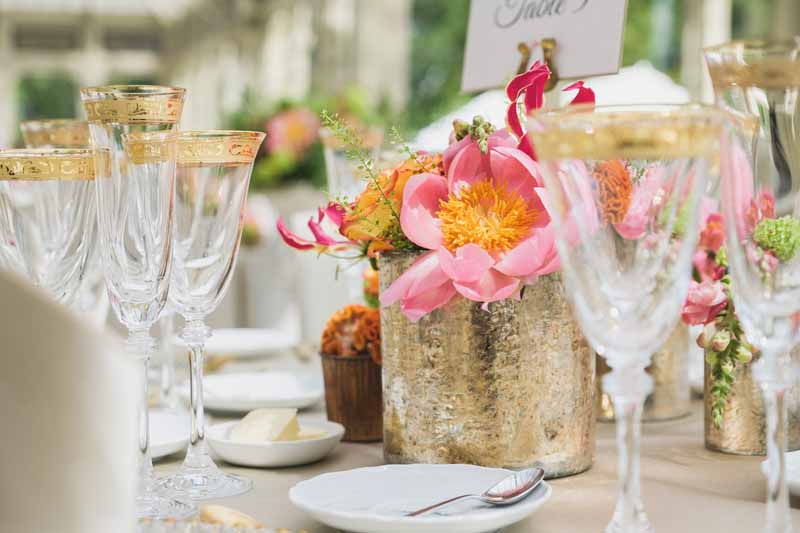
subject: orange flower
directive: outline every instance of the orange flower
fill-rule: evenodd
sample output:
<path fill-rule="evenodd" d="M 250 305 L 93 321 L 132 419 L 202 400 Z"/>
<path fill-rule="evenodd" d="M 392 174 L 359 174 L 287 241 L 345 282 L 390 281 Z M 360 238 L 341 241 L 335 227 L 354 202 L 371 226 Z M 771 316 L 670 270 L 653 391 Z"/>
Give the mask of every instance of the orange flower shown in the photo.
<path fill-rule="evenodd" d="M 344 357 L 353 357 L 363 355 L 369 355 L 377 364 L 381 364 L 380 331 L 380 314 L 378 309 L 373 309 L 362 305 L 352 304 L 346 306 L 333 314 L 328 321 L 323 332 L 321 342 L 322 353 L 329 355 L 336 355 Z"/>
<path fill-rule="evenodd" d="M 624 220 L 630 206 L 633 188 L 630 173 L 622 161 L 618 160 L 609 160 L 596 163 L 594 174 L 598 184 L 600 203 L 602 207 L 604 219 L 611 224 L 618 224 Z"/>
<path fill-rule="evenodd" d="M 441 155 L 430 155 L 420 154 L 404 161 L 395 168 L 381 172 L 376 182 L 369 182 L 364 191 L 356 199 L 352 210 L 347 213 L 341 228 L 341 233 L 350 241 L 371 241 L 368 252 L 371 257 L 377 251 L 393 249 L 392 242 L 392 235 L 403 235 L 400 229 L 399 216 L 402 205 L 403 191 L 408 180 L 414 175 L 426 172 L 444 175 Z"/>

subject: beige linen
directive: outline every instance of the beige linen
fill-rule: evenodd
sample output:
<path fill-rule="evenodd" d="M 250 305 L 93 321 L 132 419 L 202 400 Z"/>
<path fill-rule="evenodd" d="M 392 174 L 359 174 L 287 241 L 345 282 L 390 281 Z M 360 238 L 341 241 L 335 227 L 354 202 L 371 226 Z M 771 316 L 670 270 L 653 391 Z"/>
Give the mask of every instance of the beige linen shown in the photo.
<path fill-rule="evenodd" d="M 119 343 L 83 322 L 80 317 L 54 303 L 44 294 L 18 278 L 0 273 L 0 436 L 0 533 L 126 533 L 131 531 L 134 519 L 136 440 L 136 400 L 141 382 L 138 366 L 124 356 Z"/>
<path fill-rule="evenodd" d="M 763 530 L 765 486 L 760 469 L 761 457 L 737 457 L 709 451 L 703 447 L 702 402 L 694 401 L 691 416 L 680 420 L 645 424 L 642 450 L 643 490 L 646 508 L 658 533 L 750 533 Z M 525 521 L 506 529 L 503 533 L 600 533 L 611 516 L 616 494 L 616 461 L 613 424 L 599 424 L 595 466 L 585 473 L 551 482 L 554 490 L 551 500 L 537 513 Z M 218 501 L 253 516 L 270 527 L 305 529 L 310 533 L 328 533 L 336 530 L 325 527 L 292 506 L 288 498 L 288 490 L 296 483 L 322 473 L 383 464 L 381 444 L 345 444 L 339 446 L 331 456 L 316 464 L 286 469 L 247 469 L 219 463 L 223 469 L 254 479 L 254 490 L 244 495 Z M 179 465 L 179 458 L 172 457 L 156 467 L 160 473 L 172 471 Z M 301 421 L 325 416 L 317 409 L 315 413 L 301 415 Z M 792 510 L 795 525 L 800 525 L 800 512 Z"/>

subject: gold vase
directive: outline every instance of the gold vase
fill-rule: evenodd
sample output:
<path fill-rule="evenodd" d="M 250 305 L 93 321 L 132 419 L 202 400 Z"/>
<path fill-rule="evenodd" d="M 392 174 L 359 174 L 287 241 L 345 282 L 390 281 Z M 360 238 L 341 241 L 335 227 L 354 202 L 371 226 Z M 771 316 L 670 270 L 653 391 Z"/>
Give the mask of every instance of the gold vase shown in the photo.
<path fill-rule="evenodd" d="M 592 464 L 595 442 L 594 389 L 594 357 L 566 303 L 560 274 L 550 274 L 524 289 L 521 301 L 511 299 L 490 304 L 488 312 L 481 309 L 481 304 L 459 297 L 415 323 L 409 322 L 397 305 L 381 310 L 383 369 L 384 432 L 384 455 L 387 463 L 462 463 L 509 468 L 542 467 L 550 479 L 586 471 Z M 393 252 L 380 256 L 381 290 L 385 289 L 412 264 L 419 254 Z"/>
<path fill-rule="evenodd" d="M 653 379 L 653 391 L 646 399 L 642 415 L 642 421 L 647 422 L 675 419 L 688 415 L 691 410 L 691 395 L 689 383 L 688 360 L 688 326 L 679 322 L 662 348 L 653 355 L 650 366 L 646 369 Z M 602 390 L 602 376 L 610 370 L 604 359 L 597 355 L 597 406 L 598 420 L 606 422 L 614 421 L 614 409 L 609 395 Z"/>
<path fill-rule="evenodd" d="M 766 455 L 765 435 L 766 421 L 764 410 L 762 393 L 751 372 L 752 363 L 748 364 L 737 363 L 734 370 L 734 381 L 726 401 L 722 422 L 719 428 L 714 425 L 711 416 L 711 396 L 710 392 L 712 385 L 711 366 L 705 362 L 704 380 L 705 444 L 708 449 L 736 455 Z M 792 451 L 800 449 L 800 386 L 788 388 L 786 401 L 788 410 L 787 439 L 787 450 Z M 792 353 L 792 360 L 794 365 L 800 364 L 800 348 L 795 348 Z"/>

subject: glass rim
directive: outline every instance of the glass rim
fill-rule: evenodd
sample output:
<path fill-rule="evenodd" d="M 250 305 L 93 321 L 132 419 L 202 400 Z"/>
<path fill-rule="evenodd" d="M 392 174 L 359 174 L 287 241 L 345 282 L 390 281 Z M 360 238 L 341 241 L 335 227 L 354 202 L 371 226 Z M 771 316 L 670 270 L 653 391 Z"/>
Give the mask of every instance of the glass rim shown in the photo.
<path fill-rule="evenodd" d="M 714 118 L 722 122 L 725 116 L 724 112 L 714 105 L 690 102 L 686 103 L 619 104 L 601 105 L 585 103 L 549 109 L 541 108 L 533 111 L 529 116 L 529 120 L 538 119 L 549 124 L 557 119 L 559 125 L 563 126 L 565 121 L 569 124 L 571 118 L 583 125 L 589 122 L 622 122 L 626 119 L 634 121 L 640 121 L 644 118 L 655 120 L 699 118 Z"/>
<path fill-rule="evenodd" d="M 705 54 L 714 53 L 737 52 L 735 51 L 750 52 L 759 52 L 769 54 L 777 53 L 782 54 L 793 51 L 800 51 L 800 36 L 796 37 L 769 39 L 740 39 L 734 40 L 702 48 Z"/>
<path fill-rule="evenodd" d="M 35 126 L 81 126 L 86 125 L 87 127 L 89 123 L 87 120 L 75 118 L 59 118 L 55 119 L 36 119 L 24 120 L 19 123 L 20 127 Z"/>
<path fill-rule="evenodd" d="M 164 85 L 122 84 L 106 85 L 85 87 L 80 89 L 81 96 L 92 98 L 102 97 L 121 98 L 130 98 L 153 97 L 163 96 L 182 97 L 186 94 L 186 89 L 180 87 Z"/>
<path fill-rule="evenodd" d="M 210 130 L 182 130 L 177 132 L 178 140 L 202 140 L 207 139 L 211 140 L 216 139 L 229 139 L 256 140 L 266 138 L 266 133 L 261 131 L 241 130 Z"/>
<path fill-rule="evenodd" d="M 47 157 L 73 157 L 82 156 L 93 157 L 99 150 L 89 147 L 83 148 L 22 148 L 0 149 L 0 159 L 25 158 L 29 159 Z"/>
<path fill-rule="evenodd" d="M 94 180 L 96 173 L 96 165 L 105 170 L 107 158 L 102 157 L 107 151 L 90 148 L 26 148 L 22 149 L 0 149 L 0 181 L 45 181 L 68 180 Z"/>

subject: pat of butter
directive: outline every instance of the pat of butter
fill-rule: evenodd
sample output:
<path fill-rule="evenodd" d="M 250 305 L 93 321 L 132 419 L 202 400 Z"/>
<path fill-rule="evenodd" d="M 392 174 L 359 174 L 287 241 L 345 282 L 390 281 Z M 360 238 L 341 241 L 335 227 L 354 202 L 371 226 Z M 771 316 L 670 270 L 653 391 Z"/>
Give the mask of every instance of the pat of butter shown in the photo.
<path fill-rule="evenodd" d="M 250 412 L 237 424 L 232 429 L 229 436 L 231 441 L 247 443 L 258 443 L 268 441 L 282 441 L 297 440 L 300 429 L 296 416 L 298 409 L 288 408 L 262 408 Z"/>
<path fill-rule="evenodd" d="M 311 427 L 301 427 L 301 428 L 295 440 L 306 440 L 317 439 L 325 436 L 326 432 L 317 428 Z"/>

